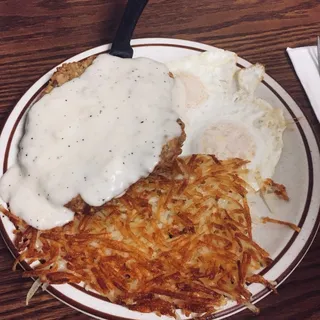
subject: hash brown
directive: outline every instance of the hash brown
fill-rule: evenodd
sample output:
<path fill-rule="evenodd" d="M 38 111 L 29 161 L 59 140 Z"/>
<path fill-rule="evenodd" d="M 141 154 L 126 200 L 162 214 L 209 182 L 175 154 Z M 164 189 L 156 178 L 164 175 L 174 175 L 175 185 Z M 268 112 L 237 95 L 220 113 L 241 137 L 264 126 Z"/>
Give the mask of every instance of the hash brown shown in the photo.
<path fill-rule="evenodd" d="M 274 289 L 273 285 L 254 272 L 270 264 L 271 260 L 268 254 L 253 241 L 250 212 L 246 199 L 247 185 L 238 175 L 244 173 L 246 161 L 239 159 L 220 161 L 213 156 L 205 155 L 194 155 L 190 157 L 176 159 L 172 168 L 163 167 L 130 187 L 122 197 L 113 199 L 101 207 L 88 207 L 80 213 L 76 214 L 74 221 L 64 226 L 45 231 L 40 231 L 28 226 L 8 212 L 7 213 L 17 227 L 15 244 L 21 253 L 18 261 L 25 260 L 29 263 L 40 261 L 33 271 L 26 271 L 23 276 L 39 277 L 43 283 L 85 283 L 87 289 L 93 290 L 108 298 L 111 302 L 124 305 L 133 310 L 175 316 L 176 309 L 181 309 L 187 315 L 192 313 L 210 314 L 226 303 L 228 299 L 249 306 L 252 310 L 257 311 L 250 303 L 251 295 L 246 285 L 253 282 L 259 282 Z"/>

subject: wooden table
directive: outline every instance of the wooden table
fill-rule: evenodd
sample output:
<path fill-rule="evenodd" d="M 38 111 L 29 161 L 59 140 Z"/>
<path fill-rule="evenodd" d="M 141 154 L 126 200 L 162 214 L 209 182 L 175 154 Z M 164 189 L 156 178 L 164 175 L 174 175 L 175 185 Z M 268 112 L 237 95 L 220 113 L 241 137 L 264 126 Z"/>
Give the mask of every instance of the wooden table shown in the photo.
<path fill-rule="evenodd" d="M 279 1 L 247 0 L 151 0 L 139 22 L 134 35 L 135 38 L 152 37 L 170 37 L 197 41 L 234 51 L 244 58 L 252 62 L 262 62 L 267 68 L 267 72 L 283 86 L 303 110 L 313 126 L 318 138 L 320 138 L 320 127 L 286 54 L 285 48 L 310 45 L 315 44 L 316 36 L 320 34 L 320 0 L 285 0 Z M 111 41 L 114 35 L 125 4 L 125 0 L 24 0 L 0 0 L 0 123 L 1 127 L 10 112 L 20 97 L 40 76 L 60 62 L 82 51 Z M 296 320 L 309 319 L 320 319 L 320 237 L 319 235 L 301 264 L 279 289 L 279 295 L 270 295 L 257 305 L 263 310 L 257 319 L 292 319 Z M 0 319 L 56 319 L 90 319 L 58 301 L 46 293 L 39 293 L 33 298 L 30 307 L 25 307 L 25 297 L 32 283 L 31 279 L 21 279 L 21 272 L 11 272 L 13 259 L 2 240 L 0 240 Z M 246 310 L 231 319 L 247 319 L 253 316 Z"/>

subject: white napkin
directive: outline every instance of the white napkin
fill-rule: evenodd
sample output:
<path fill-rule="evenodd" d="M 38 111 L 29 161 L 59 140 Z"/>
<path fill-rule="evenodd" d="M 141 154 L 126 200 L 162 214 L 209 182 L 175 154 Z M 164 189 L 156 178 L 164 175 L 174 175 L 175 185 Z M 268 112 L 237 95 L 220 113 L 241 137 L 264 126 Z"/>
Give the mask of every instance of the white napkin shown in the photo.
<path fill-rule="evenodd" d="M 292 62 L 295 70 L 302 84 L 312 106 L 319 121 L 320 121 L 320 78 L 318 61 L 317 56 L 317 46 L 311 46 L 309 47 L 291 48 L 287 48 L 287 51 Z"/>

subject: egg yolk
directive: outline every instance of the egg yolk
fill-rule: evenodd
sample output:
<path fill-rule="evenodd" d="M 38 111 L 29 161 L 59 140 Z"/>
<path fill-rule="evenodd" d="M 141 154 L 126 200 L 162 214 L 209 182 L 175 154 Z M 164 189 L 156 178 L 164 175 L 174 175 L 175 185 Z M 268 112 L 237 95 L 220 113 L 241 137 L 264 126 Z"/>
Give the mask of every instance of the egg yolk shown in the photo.
<path fill-rule="evenodd" d="M 247 129 L 239 125 L 232 123 L 220 123 L 222 122 L 209 126 L 204 132 L 201 139 L 199 152 L 207 154 L 214 154 L 220 159 L 226 159 L 235 157 L 247 160 L 251 160 L 255 156 L 256 150 L 256 145 Z"/>
<path fill-rule="evenodd" d="M 205 87 L 199 78 L 191 74 L 183 73 L 182 73 L 178 75 L 180 80 L 181 80 L 185 88 L 186 100 L 186 107 L 189 108 L 196 108 L 200 106 L 201 104 L 207 100 L 209 96 L 205 88 Z"/>

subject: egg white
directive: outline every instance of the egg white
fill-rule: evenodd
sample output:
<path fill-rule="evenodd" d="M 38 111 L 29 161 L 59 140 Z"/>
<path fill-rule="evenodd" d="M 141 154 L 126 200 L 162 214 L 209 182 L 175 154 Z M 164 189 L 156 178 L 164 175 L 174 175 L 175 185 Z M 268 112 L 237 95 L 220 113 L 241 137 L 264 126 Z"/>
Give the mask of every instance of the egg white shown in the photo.
<path fill-rule="evenodd" d="M 273 107 L 265 100 L 255 97 L 254 92 L 262 80 L 265 71 L 263 66 L 259 64 L 241 70 L 236 66 L 237 58 L 236 54 L 222 49 L 214 49 L 216 50 L 187 57 L 181 60 L 169 62 L 167 66 L 176 79 L 177 98 L 174 102 L 177 112 L 186 125 L 185 129 L 187 138 L 183 147 L 183 155 L 198 153 L 215 154 L 220 160 L 237 157 L 251 161 L 246 167 L 251 170 L 247 180 L 255 190 L 259 189 L 259 180 L 273 177 L 275 169 L 280 157 L 283 146 L 282 135 L 286 127 L 284 117 L 281 110 Z"/>

